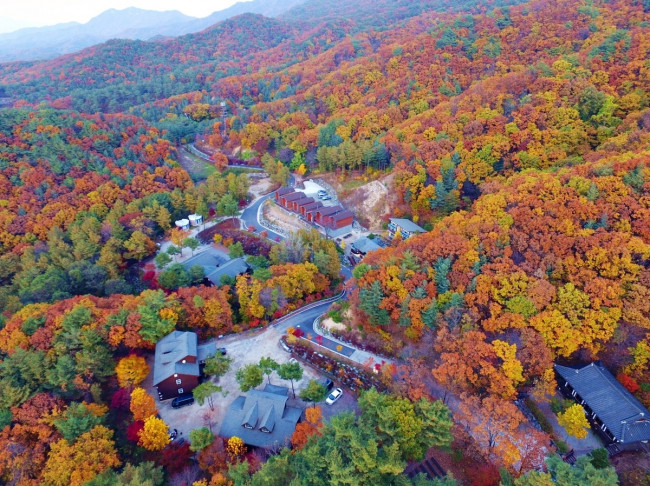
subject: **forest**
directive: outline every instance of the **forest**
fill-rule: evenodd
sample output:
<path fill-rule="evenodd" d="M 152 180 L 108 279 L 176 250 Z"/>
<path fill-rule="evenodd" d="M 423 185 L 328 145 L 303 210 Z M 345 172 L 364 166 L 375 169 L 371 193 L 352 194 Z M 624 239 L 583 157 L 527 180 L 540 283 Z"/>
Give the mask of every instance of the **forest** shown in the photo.
<path fill-rule="evenodd" d="M 246 13 L 194 34 L 154 42 L 114 40 L 51 61 L 0 63 L 0 92 L 13 106 L 0 109 L 0 384 L 0 480 L 3 484 L 300 485 L 632 485 L 650 483 L 649 466 L 641 454 L 618 460 L 583 454 L 572 467 L 550 449 L 565 453 L 567 437 L 582 433 L 567 403 L 557 401 L 554 364 L 576 366 L 600 360 L 645 407 L 650 407 L 650 8 L 649 0 L 339 1 L 310 0 L 275 19 Z M 395 361 L 378 375 L 387 393 L 371 389 L 359 392 L 357 410 L 323 419 L 320 407 L 308 407 L 289 448 L 265 454 L 198 429 L 185 445 L 168 444 L 168 429 L 157 416 L 157 403 L 140 386 L 150 370 L 145 361 L 160 339 L 175 329 L 195 331 L 202 340 L 264 328 L 274 319 L 345 289 L 347 301 L 332 310 L 344 323 L 337 337 Z M 251 161 L 266 170 L 275 188 L 287 182 L 289 174 L 331 175 L 340 181 L 381 181 L 390 192 L 388 217 L 408 218 L 427 231 L 367 254 L 344 282 L 340 256 L 344 249 L 315 232 L 300 231 L 281 243 L 224 224 L 194 240 L 173 223 L 191 213 L 229 219 L 251 202 L 250 178 L 226 167 L 229 159 Z M 175 258 L 201 244 L 218 244 L 234 258 L 245 258 L 251 272 L 207 287 L 202 268 L 185 269 Z M 199 143 L 213 155 L 214 173 L 195 182 L 181 164 L 182 144 Z M 405 474 L 406 468 L 432 454 L 447 454 L 455 474 L 433 480 Z M 549 406 L 568 432 L 563 439 L 544 425 L 535 429 L 519 406 L 523 400 Z M 158 253 L 158 244 L 170 239 L 171 249 Z"/>

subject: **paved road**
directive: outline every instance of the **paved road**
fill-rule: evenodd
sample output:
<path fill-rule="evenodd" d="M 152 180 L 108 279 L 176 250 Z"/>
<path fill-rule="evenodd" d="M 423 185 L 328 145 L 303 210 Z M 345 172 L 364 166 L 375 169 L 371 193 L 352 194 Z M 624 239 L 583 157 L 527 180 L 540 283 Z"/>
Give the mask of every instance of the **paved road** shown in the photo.
<path fill-rule="evenodd" d="M 258 199 L 252 204 L 247 207 L 241 214 L 240 218 L 244 223 L 245 227 L 253 226 L 259 231 L 267 231 L 269 239 L 277 241 L 284 240 L 283 236 L 270 230 L 260 225 L 258 219 L 258 211 L 261 205 L 268 199 L 274 195 L 271 193 Z"/>

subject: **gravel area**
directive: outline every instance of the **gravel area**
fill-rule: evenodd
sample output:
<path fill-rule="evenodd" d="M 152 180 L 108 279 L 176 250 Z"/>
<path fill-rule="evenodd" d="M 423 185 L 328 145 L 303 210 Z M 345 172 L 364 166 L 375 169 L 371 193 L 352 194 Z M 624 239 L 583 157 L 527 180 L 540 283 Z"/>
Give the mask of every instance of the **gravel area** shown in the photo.
<path fill-rule="evenodd" d="M 245 395 L 240 390 L 235 378 L 236 370 L 247 364 L 258 362 L 261 357 L 269 356 L 279 363 L 285 363 L 292 356 L 278 345 L 281 333 L 273 329 L 267 329 L 251 336 L 236 335 L 217 340 L 219 347 L 226 347 L 228 355 L 234 360 L 228 373 L 214 382 L 223 388 L 225 396 L 219 393 L 213 395 L 214 406 L 215 410 L 211 411 L 207 401 L 201 406 L 196 402 L 192 405 L 176 409 L 171 408 L 171 399 L 158 403 L 159 415 L 167 423 L 171 430 L 175 429 L 179 431 L 178 438 L 183 437 L 187 440 L 190 431 L 211 424 L 213 433 L 218 434 L 228 407 L 239 395 Z M 323 375 L 301 362 L 304 372 L 302 380 L 294 383 L 297 395 L 299 391 L 306 386 L 310 379 L 320 379 Z M 294 401 L 291 395 L 291 383 L 280 379 L 274 372 L 270 378 L 273 385 L 287 386 L 289 390 L 289 405 L 304 408 L 310 404 L 302 402 L 299 398 Z M 331 410 L 343 410 L 348 401 L 344 395 Z M 156 396 L 156 390 L 152 387 L 151 374 L 145 383 L 152 396 Z M 264 385 L 268 382 L 266 378 L 264 382 L 258 389 L 263 389 Z M 330 407 L 323 403 L 322 407 Z"/>

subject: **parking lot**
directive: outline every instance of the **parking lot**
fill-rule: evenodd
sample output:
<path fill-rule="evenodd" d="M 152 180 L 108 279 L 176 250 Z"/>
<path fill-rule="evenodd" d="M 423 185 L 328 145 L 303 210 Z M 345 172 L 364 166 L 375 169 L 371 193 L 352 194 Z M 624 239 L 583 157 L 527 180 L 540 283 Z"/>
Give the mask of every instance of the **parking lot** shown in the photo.
<path fill-rule="evenodd" d="M 281 333 L 271 328 L 252 336 L 234 335 L 217 341 L 217 347 L 226 347 L 227 353 L 233 360 L 230 371 L 214 383 L 223 388 L 225 396 L 219 393 L 213 394 L 214 411 L 211 411 L 207 401 L 201 406 L 196 402 L 192 405 L 177 409 L 171 408 L 171 399 L 158 403 L 159 414 L 172 430 L 178 429 L 177 441 L 182 437 L 187 440 L 190 431 L 211 424 L 213 433 L 218 434 L 228 407 L 239 395 L 243 395 L 235 379 L 236 370 L 250 363 L 257 363 L 261 357 L 269 356 L 279 363 L 286 363 L 292 356 L 278 345 Z M 301 362 L 304 372 L 302 380 L 294 383 L 297 397 L 295 401 L 291 395 L 291 383 L 280 379 L 275 372 L 271 376 L 271 384 L 289 387 L 289 398 L 288 405 L 303 408 L 311 405 L 297 398 L 299 391 L 308 384 L 310 379 L 321 379 L 323 375 Z M 325 419 L 346 409 L 356 409 L 356 399 L 349 391 L 345 390 L 343 396 L 331 406 L 320 402 Z M 151 373 L 146 383 L 152 396 L 157 396 L 155 389 L 151 386 Z M 268 382 L 266 377 L 260 389 Z"/>

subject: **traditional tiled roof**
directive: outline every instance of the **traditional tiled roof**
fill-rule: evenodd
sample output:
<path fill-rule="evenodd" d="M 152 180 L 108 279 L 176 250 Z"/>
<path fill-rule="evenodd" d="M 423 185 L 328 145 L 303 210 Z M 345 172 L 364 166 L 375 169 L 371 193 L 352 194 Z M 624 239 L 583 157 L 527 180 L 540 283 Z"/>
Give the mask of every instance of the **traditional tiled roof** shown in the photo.
<path fill-rule="evenodd" d="M 221 285 L 221 277 L 224 275 L 234 278 L 239 275 L 246 273 L 249 268 L 247 262 L 242 258 L 237 258 L 229 261 L 216 268 L 216 269 L 206 275 L 206 278 L 211 281 L 215 285 Z"/>
<path fill-rule="evenodd" d="M 609 430 L 616 440 L 625 443 L 650 440 L 650 412 L 625 388 L 616 379 L 601 363 L 595 362 L 580 368 L 572 368 L 559 365 L 554 366 L 557 372 L 576 392 Z"/>

